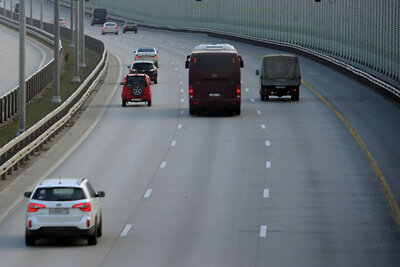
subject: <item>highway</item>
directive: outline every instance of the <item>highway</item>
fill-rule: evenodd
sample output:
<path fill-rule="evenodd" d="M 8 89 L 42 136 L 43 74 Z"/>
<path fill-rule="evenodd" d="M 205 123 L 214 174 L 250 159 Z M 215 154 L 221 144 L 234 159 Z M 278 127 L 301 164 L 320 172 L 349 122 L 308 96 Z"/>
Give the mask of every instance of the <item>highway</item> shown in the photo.
<path fill-rule="evenodd" d="M 2 81 L 0 84 L 0 96 L 4 95 L 19 85 L 19 33 L 2 25 L 0 28 L 0 36 L 1 40 L 0 45 L 0 80 Z M 39 42 L 31 38 L 27 38 L 26 47 L 26 78 L 33 74 L 49 62 L 53 57 L 53 50 Z"/>
<path fill-rule="evenodd" d="M 294 103 L 288 98 L 273 98 L 268 103 L 259 100 L 259 81 L 254 71 L 260 67 L 262 55 L 280 51 L 200 34 L 182 33 L 140 28 L 137 34 L 101 35 L 101 26 L 91 26 L 87 17 L 85 24 L 87 34 L 102 40 L 110 53 L 108 72 L 94 99 L 80 118 L 50 150 L 45 153 L 20 175 L 10 187 L 17 195 L 30 190 L 43 177 L 87 177 L 97 190 L 105 190 L 106 196 L 103 200 L 103 235 L 96 246 L 87 246 L 84 240 L 40 240 L 35 247 L 26 247 L 24 243 L 24 221 L 27 199 L 20 199 L 0 222 L 0 258 L 2 266 L 278 266 L 398 266 L 400 261 L 400 232 L 371 164 L 353 135 L 359 135 L 375 159 L 399 204 L 400 198 L 400 153 L 400 106 L 368 87 L 338 72 L 299 55 L 304 84 L 300 88 L 300 101 Z M 240 116 L 192 116 L 188 114 L 187 73 L 183 63 L 193 47 L 200 43 L 222 43 L 234 44 L 243 58 L 245 67 L 242 71 L 242 112 Z M 160 51 L 158 85 L 152 85 L 153 95 L 152 107 L 137 105 L 121 108 L 121 81 L 133 59 L 133 50 L 142 45 L 153 45 Z M 355 133 L 350 132 L 332 109 L 315 94 L 315 89 L 354 127 Z M 69 21 L 69 11 L 63 8 L 60 13 Z M 50 19 L 52 12 L 48 3 L 44 12 Z"/>

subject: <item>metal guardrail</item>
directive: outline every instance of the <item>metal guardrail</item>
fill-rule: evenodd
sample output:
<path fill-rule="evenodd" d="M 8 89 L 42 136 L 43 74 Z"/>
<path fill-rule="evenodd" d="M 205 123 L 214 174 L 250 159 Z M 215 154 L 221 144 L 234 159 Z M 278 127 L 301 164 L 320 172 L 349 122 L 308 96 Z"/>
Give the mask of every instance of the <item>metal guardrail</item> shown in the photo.
<path fill-rule="evenodd" d="M 2 147 L 0 149 L 0 176 L 2 180 L 5 179 L 7 174 L 12 174 L 12 171 L 18 169 L 19 165 L 29 158 L 34 152 L 39 150 L 46 142 L 56 135 L 59 131 L 63 129 L 68 121 L 85 101 L 101 79 L 106 70 L 107 60 L 107 51 L 103 42 L 89 36 L 85 36 L 86 47 L 100 54 L 101 58 L 96 67 L 86 79 L 85 79 L 74 93 L 56 109 L 49 114 L 34 125 Z M 69 29 L 65 28 L 60 28 L 60 32 L 61 36 L 68 37 L 70 33 Z M 51 33 L 53 30 L 52 24 L 47 23 L 43 28 Z M 33 21 L 33 25 L 38 25 L 39 21 Z M 39 28 L 34 31 L 43 32 Z"/>
<path fill-rule="evenodd" d="M 53 59 L 39 70 L 30 76 L 26 80 L 26 103 L 28 103 L 40 93 L 53 79 L 53 69 L 54 59 Z M 6 94 L 0 97 L 0 124 L 6 121 L 10 118 L 17 114 L 19 108 L 18 105 L 18 91 L 19 85 Z M 49 46 L 52 46 L 54 44 L 54 40 L 53 36 L 47 32 L 27 24 L 26 29 L 27 34 L 42 41 Z M 19 22 L 3 16 L 0 16 L 0 23 L 8 27 L 18 30 L 19 28 Z M 60 54 L 62 49 L 61 42 L 60 43 Z M 2 10 L 0 7 L 0 14 L 2 14 Z"/>

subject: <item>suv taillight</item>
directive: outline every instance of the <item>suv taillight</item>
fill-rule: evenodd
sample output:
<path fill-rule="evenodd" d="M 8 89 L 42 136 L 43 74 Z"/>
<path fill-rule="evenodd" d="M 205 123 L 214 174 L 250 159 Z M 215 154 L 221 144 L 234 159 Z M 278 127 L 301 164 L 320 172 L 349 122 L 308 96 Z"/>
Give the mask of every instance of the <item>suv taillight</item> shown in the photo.
<path fill-rule="evenodd" d="M 74 208 L 78 208 L 83 212 L 89 212 L 91 211 L 91 207 L 90 202 L 86 202 L 84 203 L 76 204 L 71 207 Z"/>
<path fill-rule="evenodd" d="M 29 203 L 28 208 L 28 212 L 35 212 L 41 208 L 45 208 L 45 205 L 41 204 L 33 203 Z"/>
<path fill-rule="evenodd" d="M 193 85 L 190 84 L 189 87 L 189 98 L 192 99 L 193 97 L 194 92 Z"/>
<path fill-rule="evenodd" d="M 241 97 L 241 86 L 239 83 L 236 87 L 236 96 L 239 100 Z"/>

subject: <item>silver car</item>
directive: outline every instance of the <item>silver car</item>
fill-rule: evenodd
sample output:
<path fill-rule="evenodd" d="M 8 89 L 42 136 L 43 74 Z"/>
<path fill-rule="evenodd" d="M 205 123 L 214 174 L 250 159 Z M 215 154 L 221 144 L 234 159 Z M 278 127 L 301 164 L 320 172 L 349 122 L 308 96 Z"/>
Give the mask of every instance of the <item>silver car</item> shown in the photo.
<path fill-rule="evenodd" d="M 107 33 L 113 33 L 117 35 L 118 35 L 118 25 L 114 22 L 107 22 L 103 24 L 102 31 L 102 35 L 103 35 Z"/>
<path fill-rule="evenodd" d="M 146 60 L 153 61 L 153 62 L 156 67 L 160 66 L 158 64 L 158 51 L 153 47 L 140 47 L 135 51 L 134 52 L 135 56 L 134 57 L 134 61 L 139 61 Z"/>
<path fill-rule="evenodd" d="M 87 179 L 83 178 L 56 178 L 54 179 L 45 179 L 39 182 L 33 192 L 25 192 L 24 196 L 29 198 L 28 206 L 26 216 L 26 223 L 25 242 L 27 246 L 31 246 L 35 245 L 35 241 L 40 238 L 79 237 L 87 239 L 89 245 L 93 245 L 97 244 L 97 238 L 102 235 L 102 213 L 101 204 L 98 198 L 106 196 L 103 191 L 95 192 Z"/>

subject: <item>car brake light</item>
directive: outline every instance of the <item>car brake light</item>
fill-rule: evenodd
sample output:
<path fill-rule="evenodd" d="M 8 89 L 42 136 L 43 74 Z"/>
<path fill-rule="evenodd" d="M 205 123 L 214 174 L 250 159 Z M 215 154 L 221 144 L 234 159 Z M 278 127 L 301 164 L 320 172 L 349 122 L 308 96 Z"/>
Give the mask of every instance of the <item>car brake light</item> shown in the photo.
<path fill-rule="evenodd" d="M 45 208 L 45 205 L 41 204 L 33 203 L 29 203 L 28 208 L 28 212 L 35 212 L 41 208 Z"/>
<path fill-rule="evenodd" d="M 241 85 L 240 84 L 236 86 L 236 90 L 237 96 L 235 97 L 240 98 L 241 96 Z"/>
<path fill-rule="evenodd" d="M 108 27 L 104 27 L 105 31 L 107 28 Z"/>
<path fill-rule="evenodd" d="M 190 84 L 189 87 L 189 98 L 192 99 L 193 98 L 194 88 L 193 90 L 193 85 Z"/>
<path fill-rule="evenodd" d="M 116 26 L 116 30 L 118 30 L 118 26 Z"/>
<path fill-rule="evenodd" d="M 157 55 L 152 56 L 155 58 L 157 58 Z"/>
<path fill-rule="evenodd" d="M 235 58 L 233 56 L 232 61 L 234 64 L 235 62 Z"/>
<path fill-rule="evenodd" d="M 139 55 L 136 55 L 136 58 L 139 58 Z"/>
<path fill-rule="evenodd" d="M 158 69 L 155 68 L 150 71 L 156 71 Z"/>
<path fill-rule="evenodd" d="M 91 207 L 90 202 L 86 202 L 84 203 L 76 204 L 71 207 L 74 208 L 78 208 L 82 211 L 84 212 L 88 212 L 91 211 Z"/>

